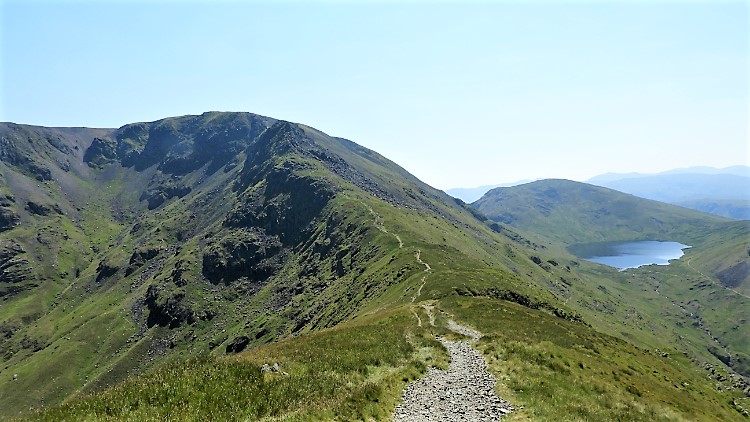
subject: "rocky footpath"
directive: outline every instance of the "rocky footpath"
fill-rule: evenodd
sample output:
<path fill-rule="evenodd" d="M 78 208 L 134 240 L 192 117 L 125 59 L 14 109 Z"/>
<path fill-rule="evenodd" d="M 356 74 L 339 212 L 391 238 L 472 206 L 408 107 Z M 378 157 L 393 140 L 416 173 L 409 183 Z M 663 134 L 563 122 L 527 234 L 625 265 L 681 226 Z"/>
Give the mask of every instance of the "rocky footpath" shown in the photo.
<path fill-rule="evenodd" d="M 392 419 L 395 422 L 442 421 L 495 421 L 512 412 L 513 408 L 510 403 L 500 398 L 494 393 L 495 377 L 487 371 L 486 361 L 471 345 L 481 337 L 480 333 L 449 320 L 449 328 L 457 332 L 471 337 L 471 341 L 451 341 L 439 337 L 438 339 L 450 353 L 451 362 L 447 371 L 431 368 L 424 378 L 411 384 L 405 389 L 402 403 L 397 407 Z"/>

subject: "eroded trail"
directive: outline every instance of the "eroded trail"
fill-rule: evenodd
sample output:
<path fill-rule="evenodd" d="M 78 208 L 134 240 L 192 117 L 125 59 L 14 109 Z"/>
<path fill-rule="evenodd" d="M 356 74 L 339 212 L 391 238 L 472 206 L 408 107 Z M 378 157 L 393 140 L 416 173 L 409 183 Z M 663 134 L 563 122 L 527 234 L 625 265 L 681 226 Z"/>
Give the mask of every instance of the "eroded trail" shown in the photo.
<path fill-rule="evenodd" d="M 447 371 L 431 367 L 425 377 L 408 385 L 404 390 L 403 401 L 396 409 L 391 420 L 395 422 L 443 421 L 495 421 L 512 412 L 513 408 L 510 403 L 498 397 L 493 390 L 497 379 L 487 370 L 486 359 L 471 345 L 480 339 L 483 334 L 448 319 L 448 328 L 471 339 L 467 341 L 453 341 L 440 337 L 436 337 L 450 353 L 451 362 Z M 417 262 L 425 268 L 420 285 L 410 300 L 413 304 L 419 296 L 432 270 L 431 266 L 421 258 L 421 250 L 418 248 L 414 256 Z M 382 232 L 394 236 L 400 249 L 404 249 L 404 244 L 400 236 L 386 228 L 382 217 L 371 208 L 363 203 L 374 218 L 374 226 Z M 427 313 L 430 326 L 435 326 L 434 303 L 424 303 L 420 305 Z M 412 308 L 418 326 L 423 326 L 423 322 L 418 313 Z"/>
<path fill-rule="evenodd" d="M 399 249 L 404 249 L 404 243 L 399 235 L 387 229 L 382 217 L 370 207 L 363 202 L 360 201 L 364 207 L 366 207 L 374 219 L 373 225 L 381 232 L 391 235 L 397 240 Z M 411 301 L 413 304 L 421 294 L 422 289 L 426 283 L 428 275 L 429 275 L 432 269 L 428 263 L 424 262 L 421 258 L 421 250 L 418 248 L 414 256 L 417 262 L 425 267 L 424 274 L 420 281 L 420 285 L 415 294 L 411 297 Z"/>
<path fill-rule="evenodd" d="M 421 250 L 417 250 L 415 257 L 418 263 L 425 266 L 425 273 L 421 279 L 420 285 L 417 291 L 412 298 L 411 301 L 413 304 L 421 294 L 422 289 L 426 283 L 427 278 L 431 270 L 430 265 L 425 262 L 421 259 Z"/>
<path fill-rule="evenodd" d="M 385 227 L 384 223 L 383 218 L 370 207 L 362 202 L 363 205 L 367 208 L 374 219 L 374 226 L 379 230 L 384 233 L 389 234 L 395 237 L 399 244 L 399 248 L 403 248 L 404 244 L 402 240 L 399 235 L 390 231 Z"/>
<path fill-rule="evenodd" d="M 442 421 L 495 421 L 514 410 L 510 403 L 498 397 L 494 392 L 495 378 L 487 369 L 486 362 L 479 352 L 470 345 L 482 337 L 480 333 L 458 324 L 450 320 L 448 326 L 452 330 L 470 337 L 470 341 L 452 341 L 439 337 L 438 339 L 450 353 L 451 362 L 447 372 L 431 367 L 425 377 L 408 385 L 404 392 L 403 401 L 396 409 L 392 418 L 393 422 Z"/>

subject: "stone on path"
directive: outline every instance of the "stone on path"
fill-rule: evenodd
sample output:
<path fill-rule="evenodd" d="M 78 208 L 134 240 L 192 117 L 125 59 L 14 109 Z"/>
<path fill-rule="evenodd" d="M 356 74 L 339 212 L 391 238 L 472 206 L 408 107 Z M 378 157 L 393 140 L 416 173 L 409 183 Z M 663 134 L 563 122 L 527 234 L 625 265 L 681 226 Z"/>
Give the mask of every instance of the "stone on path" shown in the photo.
<path fill-rule="evenodd" d="M 486 362 L 479 352 L 470 345 L 482 337 L 480 333 L 449 320 L 449 326 L 452 330 L 471 337 L 472 341 L 452 341 L 439 337 L 438 340 L 444 345 L 451 355 L 451 362 L 447 372 L 431 367 L 425 377 L 408 385 L 404 391 L 403 402 L 396 408 L 392 420 L 400 422 L 437 421 L 496 421 L 513 409 L 510 403 L 498 397 L 494 392 L 495 378 L 487 369 Z"/>

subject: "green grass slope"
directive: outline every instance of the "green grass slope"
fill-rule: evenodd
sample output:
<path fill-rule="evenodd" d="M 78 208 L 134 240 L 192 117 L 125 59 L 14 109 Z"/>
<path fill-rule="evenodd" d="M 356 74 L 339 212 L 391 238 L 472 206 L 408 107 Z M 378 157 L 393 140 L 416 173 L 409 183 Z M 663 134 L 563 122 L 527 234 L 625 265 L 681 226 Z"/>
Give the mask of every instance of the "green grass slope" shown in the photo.
<path fill-rule="evenodd" d="M 729 220 L 655 201 L 647 200 L 605 188 L 566 180 L 543 180 L 508 188 L 495 188 L 471 205 L 493 220 L 542 235 L 549 239 L 569 245 L 579 243 L 612 240 L 671 240 L 689 242 L 693 234 L 709 231 L 717 224 Z"/>
<path fill-rule="evenodd" d="M 60 405 L 29 414 L 28 420 L 275 420 L 293 421 L 316 420 L 387 420 L 398 402 L 404 385 L 424 374 L 428 366 L 447 367 L 447 352 L 434 339 L 434 334 L 451 335 L 445 327 L 447 315 L 486 333 L 478 345 L 499 380 L 495 391 L 522 409 L 511 415 L 509 420 L 615 420 L 630 421 L 743 420 L 738 410 L 745 404 L 727 391 L 717 390 L 713 382 L 681 354 L 657 350 L 642 350 L 616 338 L 600 334 L 585 325 L 502 300 L 464 297 L 453 294 L 431 303 L 432 311 L 418 305 L 406 305 L 372 314 L 332 328 L 253 349 L 235 357 L 202 357 L 169 363 L 98 394 L 80 396 Z M 429 311 L 436 318 L 436 326 L 429 326 Z M 262 371 L 262 366 L 279 368 Z"/>
<path fill-rule="evenodd" d="M 31 415 L 32 420 L 264 420 L 320 420 L 336 418 L 344 420 L 385 419 L 399 397 L 404 383 L 425 373 L 427 364 L 445 362 L 445 357 L 426 327 L 415 326 L 411 313 L 403 308 L 380 315 L 376 321 L 370 318 L 342 325 L 333 329 L 264 346 L 238 356 L 227 358 L 202 355 L 196 358 L 170 363 L 99 394 L 84 396 L 57 407 Z M 279 367 L 277 371 L 262 371 L 263 365 Z"/>
<path fill-rule="evenodd" d="M 601 330 L 641 344 L 657 345 L 654 339 L 659 338 L 690 352 L 694 356 L 723 365 L 749 377 L 746 354 L 750 351 L 750 330 L 746 322 L 750 319 L 750 298 L 747 293 L 750 264 L 750 223 L 732 221 L 657 202 L 642 199 L 607 189 L 570 181 L 548 180 L 515 187 L 493 190 L 473 205 L 497 221 L 506 222 L 529 237 L 539 239 L 558 260 L 569 262 L 574 271 L 549 286 L 571 306 Z M 691 246 L 682 259 L 666 267 L 650 266 L 620 272 L 602 265 L 587 263 L 567 253 L 568 247 L 585 241 L 648 240 L 677 240 Z"/>
<path fill-rule="evenodd" d="M 418 288 L 422 266 L 413 259 L 420 245 L 404 246 L 382 226 L 382 221 L 414 220 L 419 227 L 429 217 L 430 240 L 438 239 L 453 251 L 494 259 L 487 242 L 466 242 L 466 236 L 493 236 L 465 207 L 410 176 L 383 157 L 343 140 L 329 137 L 311 128 L 244 113 L 209 113 L 130 125 L 107 133 L 82 133 L 82 138 L 68 139 L 72 155 L 66 157 L 79 172 L 67 171 L 37 152 L 48 144 L 47 129 L 27 127 L 15 144 L 36 166 L 52 169 L 52 179 L 40 181 L 13 160 L 0 162 L 7 206 L 21 221 L 0 231 L 3 265 L 0 350 L 2 357 L 0 384 L 2 414 L 13 415 L 44 403 L 60 402 L 74 393 L 101 390 L 171 357 L 210 353 L 218 355 L 339 324 L 368 306 L 387 306 L 380 298 L 388 292 L 388 307 L 409 301 Z M 44 211 L 28 210 L 31 201 Z M 401 292 L 389 288 L 401 284 Z"/>
<path fill-rule="evenodd" d="M 488 302 L 499 321 L 525 329 L 506 333 L 522 347 L 580 360 L 610 397 L 591 412 L 592 418 L 608 419 L 627 414 L 671 420 L 689 419 L 689 414 L 740 417 L 744 386 L 723 383 L 719 392 L 702 365 L 709 360 L 720 362 L 705 346 L 714 341 L 704 329 L 678 318 L 657 320 L 655 312 L 671 300 L 655 292 L 647 275 L 631 285 L 623 282 L 621 274 L 582 263 L 557 246 L 540 242 L 541 236 L 487 220 L 485 216 L 421 182 L 379 154 L 305 126 L 245 113 L 208 113 L 129 125 L 113 131 L 83 132 L 69 139 L 71 172 L 40 154 L 27 154 L 37 166 L 49 168 L 54 177 L 41 181 L 15 161 L 0 160 L 0 195 L 19 222 L 0 230 L 0 258 L 14 264 L 2 269 L 0 319 L 0 416 L 51 420 L 148 419 L 242 420 L 387 419 L 404 385 L 432 364 L 444 365 L 446 353 L 430 338 L 444 328 L 426 326 L 429 318 L 418 304 L 431 303 L 495 337 L 500 329 L 477 319 Z M 554 403 L 509 387 L 514 382 L 541 383 L 549 373 L 531 371 L 498 387 L 531 407 L 525 417 L 547 418 Z M 605 367 L 631 364 L 643 360 L 642 372 L 664 371 L 698 389 L 685 400 L 680 389 L 668 389 L 664 381 L 636 375 L 615 380 Z M 583 350 L 563 352 L 554 339 L 570 335 L 599 339 L 601 356 Z M 633 346 L 684 351 L 693 361 L 663 362 Z M 26 127 L 25 142 L 48 145 L 47 129 Z M 553 390 L 581 379 L 577 369 L 558 373 Z M 581 419 L 580 401 L 562 409 L 565 419 Z M 258 367 L 276 362 L 288 375 L 261 372 Z M 588 391 L 575 386 L 569 397 L 583 397 Z M 629 303 L 610 314 L 608 303 Z M 545 360 L 531 361 L 528 365 L 547 365 Z M 492 366 L 499 375 L 508 368 Z"/>

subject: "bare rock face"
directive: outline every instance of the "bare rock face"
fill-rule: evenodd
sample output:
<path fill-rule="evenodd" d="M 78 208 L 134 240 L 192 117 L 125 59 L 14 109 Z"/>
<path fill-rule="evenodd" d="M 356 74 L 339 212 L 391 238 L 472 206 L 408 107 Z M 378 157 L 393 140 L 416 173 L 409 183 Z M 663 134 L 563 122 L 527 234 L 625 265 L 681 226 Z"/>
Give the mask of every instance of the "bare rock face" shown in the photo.
<path fill-rule="evenodd" d="M 0 232 L 12 229 L 13 228 L 20 224 L 20 218 L 12 209 L 4 207 L 0 207 Z"/>
<path fill-rule="evenodd" d="M 11 207 L 15 204 L 15 196 L 8 194 L 0 194 L 0 232 L 11 229 L 21 223 L 19 216 L 15 213 Z M 0 177 L 0 183 L 4 182 Z"/>
<path fill-rule="evenodd" d="M 149 327 L 156 325 L 172 328 L 178 327 L 184 324 L 193 324 L 196 320 L 195 313 L 191 307 L 185 302 L 185 292 L 163 290 L 155 285 L 150 285 L 147 291 L 145 299 L 145 303 L 149 311 L 147 323 Z"/>
<path fill-rule="evenodd" d="M 130 275 L 141 267 L 148 261 L 156 257 L 160 253 L 160 249 L 156 248 L 143 248 L 133 252 L 130 258 L 128 266 L 125 273 L 126 276 Z"/>
<path fill-rule="evenodd" d="M 27 257 L 26 252 L 22 246 L 11 240 L 0 240 L 0 298 L 9 297 L 37 286 L 38 280 L 32 271 L 32 266 Z"/>
<path fill-rule="evenodd" d="M 99 283 L 112 276 L 119 270 L 119 267 L 103 260 L 99 264 L 97 268 L 97 275 L 96 282 Z"/>
<path fill-rule="evenodd" d="M 282 252 L 283 247 L 278 237 L 265 235 L 262 230 L 257 229 L 253 230 L 236 230 L 222 240 L 209 246 L 203 256 L 203 275 L 213 283 L 223 282 L 227 284 L 242 277 L 246 277 L 251 280 L 261 282 L 267 279 L 278 269 L 280 262 L 274 258 Z"/>
<path fill-rule="evenodd" d="M 246 113 L 216 114 L 207 113 L 201 116 L 188 116 L 161 120 L 149 123 L 135 123 L 124 126 L 106 137 L 96 137 L 84 155 L 84 160 L 89 166 L 100 168 L 113 163 L 118 163 L 126 167 L 133 167 L 139 171 L 155 165 L 163 174 L 182 175 L 189 173 L 209 164 L 207 169 L 210 174 L 225 165 L 251 144 L 254 139 L 276 120 Z"/>
<path fill-rule="evenodd" d="M 181 198 L 190 193 L 192 188 L 168 181 L 164 182 L 158 183 L 148 189 L 149 190 L 144 191 L 139 199 L 142 201 L 147 201 L 149 210 L 156 209 L 170 199 L 176 197 Z"/>
<path fill-rule="evenodd" d="M 16 284 L 25 280 L 30 272 L 30 268 L 29 261 L 21 256 L 26 252 L 21 245 L 11 241 L 0 241 L 0 283 Z"/>
<path fill-rule="evenodd" d="M 94 139 L 90 147 L 85 152 L 83 160 L 92 167 L 101 167 L 114 162 L 118 159 L 117 148 L 117 142 L 111 139 L 95 138 Z"/>
<path fill-rule="evenodd" d="M 226 347 L 226 354 L 233 353 L 238 353 L 242 351 L 246 348 L 250 341 L 250 339 L 246 336 L 239 336 L 234 338 L 232 342 L 229 343 Z"/>
<path fill-rule="evenodd" d="M 47 216 L 52 214 L 56 214 L 60 215 L 64 213 L 58 204 L 46 204 L 29 201 L 26 205 L 26 210 L 32 214 L 43 216 Z"/>
<path fill-rule="evenodd" d="M 0 207 L 8 207 L 12 206 L 15 202 L 15 197 L 12 195 L 4 194 L 6 195 L 0 194 Z M 2 179 L 0 179 L 0 182 L 2 182 Z"/>

